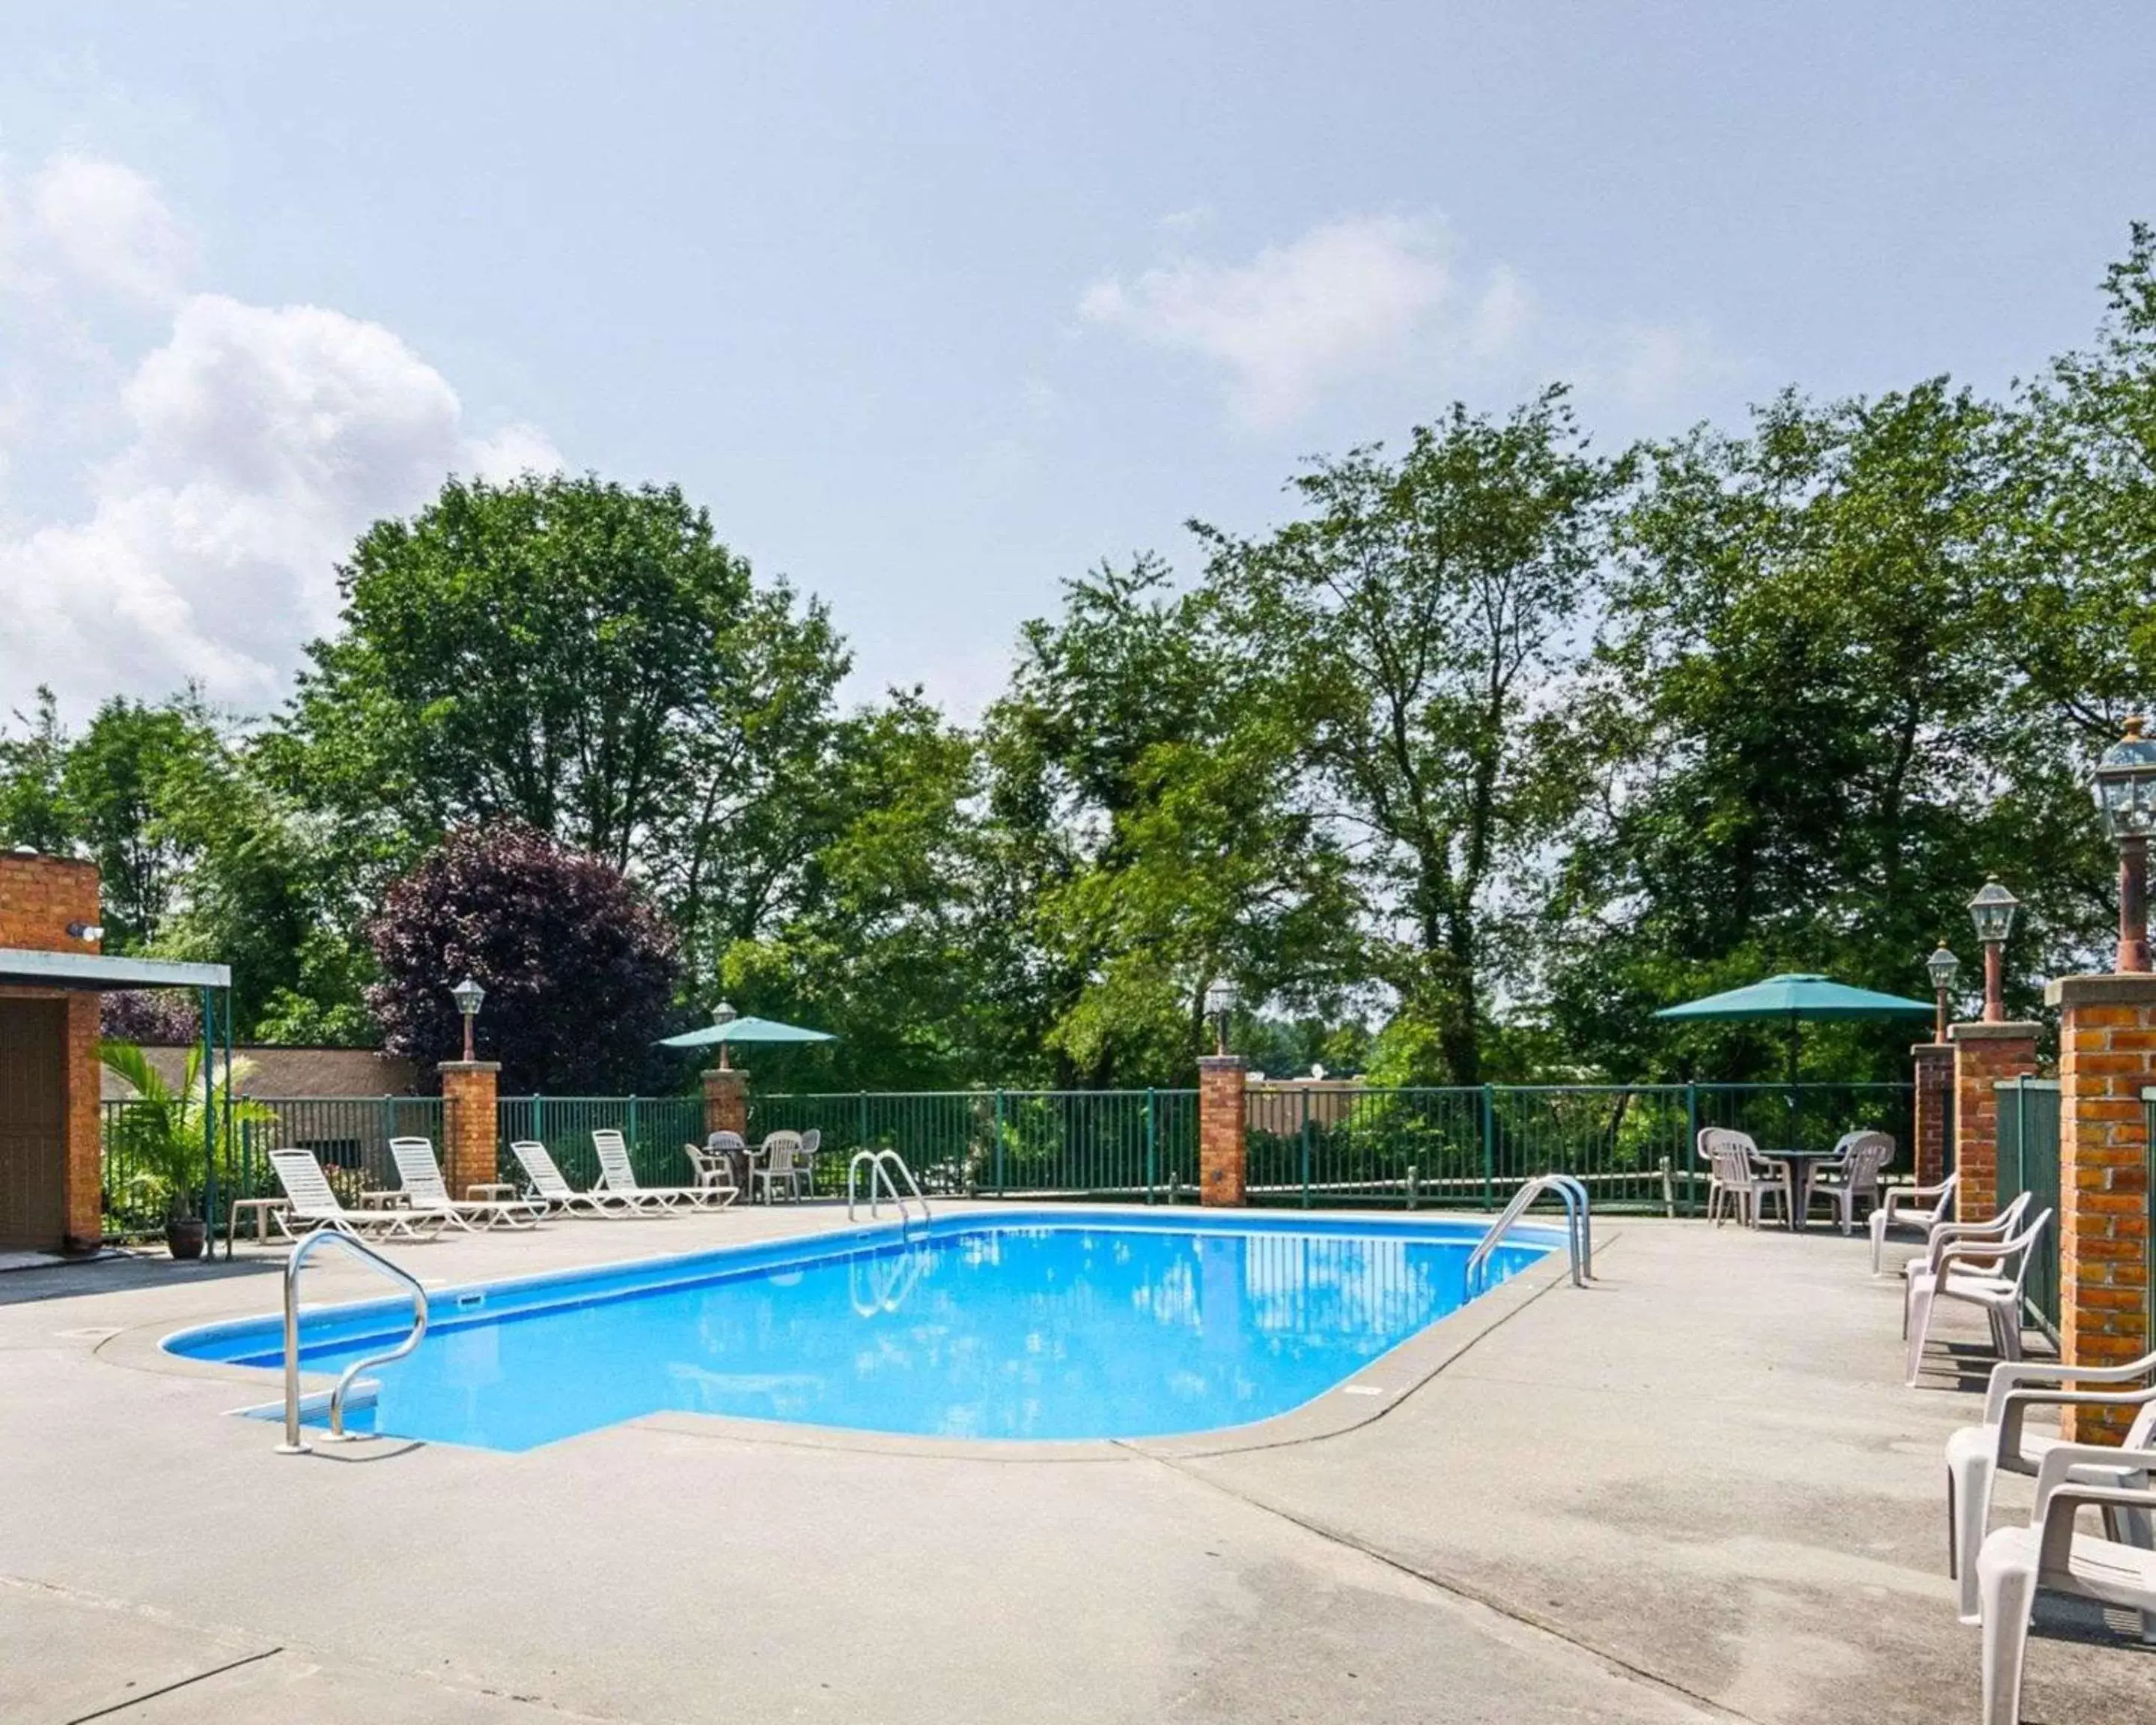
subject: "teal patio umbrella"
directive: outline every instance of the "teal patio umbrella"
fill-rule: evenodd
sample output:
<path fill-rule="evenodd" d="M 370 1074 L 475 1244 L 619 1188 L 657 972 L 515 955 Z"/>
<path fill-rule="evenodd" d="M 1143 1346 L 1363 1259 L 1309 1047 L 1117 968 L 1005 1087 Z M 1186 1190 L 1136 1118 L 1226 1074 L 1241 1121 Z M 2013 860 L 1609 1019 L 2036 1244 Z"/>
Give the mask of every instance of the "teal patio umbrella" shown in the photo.
<path fill-rule="evenodd" d="M 1934 1004 L 1843 984 L 1816 973 L 1783 973 L 1757 983 L 1659 1011 L 1654 1015 L 1663 1019 L 1778 1020 L 1786 1023 L 1789 1037 L 1789 1084 L 1796 1084 L 1799 1027 L 1804 1019 L 1879 1019 L 1907 1015 L 1932 1016 Z"/>
<path fill-rule="evenodd" d="M 770 1019 L 738 1015 L 730 1005 L 723 1003 L 716 1009 L 711 1024 L 659 1040 L 658 1046 L 686 1049 L 718 1045 L 721 1070 L 730 1067 L 728 1048 L 734 1044 L 814 1043 L 836 1040 L 833 1034 Z"/>

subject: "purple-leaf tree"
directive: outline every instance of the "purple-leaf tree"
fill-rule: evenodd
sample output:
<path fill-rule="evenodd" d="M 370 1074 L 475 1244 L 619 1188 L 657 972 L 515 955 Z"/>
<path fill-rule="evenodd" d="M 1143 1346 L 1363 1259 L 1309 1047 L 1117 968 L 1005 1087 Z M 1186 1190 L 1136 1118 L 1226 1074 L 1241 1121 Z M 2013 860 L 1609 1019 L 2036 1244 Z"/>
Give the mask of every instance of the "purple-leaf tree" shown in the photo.
<path fill-rule="evenodd" d="M 146 1046 L 185 1045 L 198 1042 L 202 1031 L 198 999 L 187 991 L 160 989 L 116 991 L 102 994 L 100 1004 L 100 1034 L 103 1038 Z"/>
<path fill-rule="evenodd" d="M 561 845 L 531 827 L 511 823 L 454 829 L 387 895 L 369 932 L 382 977 L 367 997 L 391 1053 L 411 1057 L 430 1083 L 436 1062 L 460 1057 L 463 1024 L 449 991 L 469 974 L 487 991 L 477 1025 L 477 1056 L 501 1062 L 502 1093 L 608 1094 L 647 1088 L 658 1071 L 651 1044 L 665 1029 L 678 968 L 674 929 L 612 862 Z"/>

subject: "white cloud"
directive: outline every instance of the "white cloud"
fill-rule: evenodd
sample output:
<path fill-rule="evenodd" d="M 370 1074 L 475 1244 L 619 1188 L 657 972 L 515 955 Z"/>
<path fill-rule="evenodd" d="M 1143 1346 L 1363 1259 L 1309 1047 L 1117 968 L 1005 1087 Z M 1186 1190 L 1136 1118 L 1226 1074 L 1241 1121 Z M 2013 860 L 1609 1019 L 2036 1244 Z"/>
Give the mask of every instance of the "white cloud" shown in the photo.
<path fill-rule="evenodd" d="M 0 691 L 12 703 L 44 681 L 79 701 L 118 691 L 153 696 L 197 680 L 214 696 L 259 708 L 280 699 L 305 641 L 335 622 L 335 565 L 372 521 L 420 506 L 452 470 L 496 477 L 562 465 L 543 434 L 524 424 L 475 437 L 451 385 L 389 329 L 324 307 L 253 305 L 218 293 L 178 297 L 162 345 L 121 367 L 118 380 L 90 371 L 91 402 L 62 411 L 48 399 L 67 393 L 68 379 L 42 379 L 33 430 L 83 423 L 105 428 L 102 447 L 77 453 L 84 501 L 71 519 L 18 521 L 0 535 Z M 151 263 L 181 255 L 110 175 L 90 202 L 118 214 L 71 254 L 47 244 L 13 280 L 16 295 L 38 295 L 54 269 L 99 278 L 141 297 L 160 280 Z M 64 169 L 79 183 L 85 163 Z"/>
<path fill-rule="evenodd" d="M 1158 347 L 1196 354 L 1221 369 L 1232 418 L 1251 429 L 1277 429 L 1296 420 L 1326 394 L 1373 376 L 1414 378 L 1425 387 L 1466 393 L 1477 388 L 1514 389 L 1568 377 L 1630 408 L 1663 408 L 1707 382 L 1721 382 L 1736 367 L 1699 326 L 1605 321 L 1550 309 L 1519 272 L 1502 262 L 1471 266 L 1454 232 L 1437 217 L 1348 215 L 1320 223 L 1287 244 L 1267 246 L 1245 262 L 1220 263 L 1185 254 L 1137 275 L 1096 281 L 1079 299 L 1081 319 Z"/>
<path fill-rule="evenodd" d="M 1389 354 L 1440 311 L 1473 320 L 1450 256 L 1453 249 L 1444 225 L 1433 220 L 1381 216 L 1345 218 L 1322 224 L 1286 245 L 1265 248 L 1247 263 L 1225 265 L 1188 258 L 1146 271 L 1128 284 L 1113 278 L 1089 287 L 1080 300 L 1081 317 L 1158 346 L 1193 352 L 1220 363 L 1229 373 L 1230 403 L 1238 418 L 1257 428 L 1277 426 L 1297 417 L 1326 388 L 1383 364 Z"/>
<path fill-rule="evenodd" d="M 44 254 L 77 285 L 129 301 L 155 306 L 168 305 L 176 299 L 193 264 L 194 245 L 146 177 L 121 164 L 70 155 L 53 157 L 32 177 L 28 188 L 27 226 Z"/>

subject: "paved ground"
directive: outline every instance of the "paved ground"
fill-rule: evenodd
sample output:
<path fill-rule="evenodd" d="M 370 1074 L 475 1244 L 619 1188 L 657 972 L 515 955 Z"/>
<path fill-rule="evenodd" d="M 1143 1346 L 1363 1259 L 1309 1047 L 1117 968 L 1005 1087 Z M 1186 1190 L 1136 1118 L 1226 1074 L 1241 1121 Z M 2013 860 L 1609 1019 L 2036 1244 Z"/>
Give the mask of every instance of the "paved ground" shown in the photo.
<path fill-rule="evenodd" d="M 1661 1223 L 1606 1224 L 1601 1285 L 1527 1297 L 1441 1372 L 1355 1430 L 1230 1454 L 1104 1445 L 1042 1462 L 826 1443 L 675 1419 L 620 1427 L 521 1455 L 388 1443 L 296 1460 L 273 1455 L 274 1430 L 221 1414 L 268 1392 L 157 1367 L 142 1342 L 191 1319 L 270 1310 L 273 1265 L 110 1264 L 0 1275 L 0 1720 L 16 1725 L 323 1721 L 1948 1721 L 1975 1717 L 1975 1632 L 1956 1625 L 1943 1562 L 1940 1442 L 1974 1404 L 1943 1371 L 1922 1392 L 1899 1385 L 1895 1295 L 1865 1276 L 1861 1244 Z M 445 1242 L 400 1255 L 424 1276 L 453 1281 L 830 1224 L 808 1208 Z M 2156 1719 L 2156 1657 L 2088 1625 L 2051 1619 L 2032 1655 L 2025 1716 L 2055 1725 Z M 310 1299 L 374 1291 L 342 1267 L 325 1270 Z"/>

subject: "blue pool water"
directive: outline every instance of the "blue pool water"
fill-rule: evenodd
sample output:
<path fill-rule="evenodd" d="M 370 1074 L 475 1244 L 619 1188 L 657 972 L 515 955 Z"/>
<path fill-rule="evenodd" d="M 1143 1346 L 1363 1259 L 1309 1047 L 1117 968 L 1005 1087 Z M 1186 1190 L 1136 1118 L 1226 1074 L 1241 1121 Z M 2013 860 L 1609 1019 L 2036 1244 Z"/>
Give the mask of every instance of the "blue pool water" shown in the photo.
<path fill-rule="evenodd" d="M 394 1435 L 516 1451 L 653 1412 L 670 1409 L 947 1438 L 1046 1440 L 1166 1435 L 1276 1416 L 1332 1389 L 1378 1355 L 1466 1302 L 1465 1266 L 1480 1224 L 1040 1211 L 941 1218 L 903 1241 L 885 1228 L 432 1293 L 429 1334 L 409 1358 L 368 1372 L 379 1395 L 349 1424 Z M 403 1336 L 409 1303 L 393 1300 L 319 1311 L 302 1320 L 302 1358 L 311 1371 L 333 1372 Z M 177 1354 L 260 1367 L 281 1366 L 280 1324 L 270 1317 L 187 1331 L 164 1343 Z M 1490 1259 L 1491 1286 L 1541 1256 L 1553 1236 L 1525 1228 Z"/>

